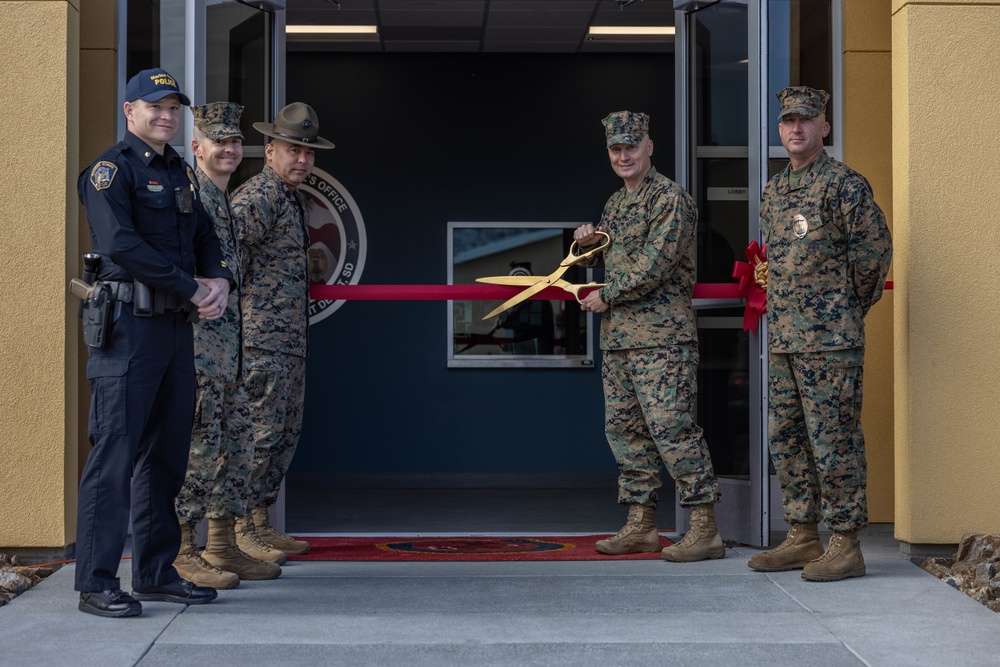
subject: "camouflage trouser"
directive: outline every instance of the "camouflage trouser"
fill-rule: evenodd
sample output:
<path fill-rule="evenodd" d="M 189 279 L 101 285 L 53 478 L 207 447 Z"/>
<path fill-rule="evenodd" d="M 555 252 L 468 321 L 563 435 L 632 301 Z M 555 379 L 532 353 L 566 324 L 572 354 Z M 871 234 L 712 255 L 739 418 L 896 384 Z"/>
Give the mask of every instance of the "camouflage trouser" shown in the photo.
<path fill-rule="evenodd" d="M 791 354 L 769 353 L 769 392 L 768 433 L 770 454 L 781 486 L 785 518 L 790 523 L 809 523 L 824 520 L 829 529 L 840 532 L 863 530 L 867 525 L 865 444 L 860 420 L 862 401 L 863 348 L 826 352 Z"/>
<path fill-rule="evenodd" d="M 694 421 L 693 412 L 697 386 L 698 351 L 692 347 L 677 346 L 604 351 L 602 371 L 606 409 L 606 435 L 619 468 L 619 503 L 657 506 L 661 469 L 663 465 L 676 482 L 682 507 L 718 502 L 718 485 L 702 430 Z"/>
<path fill-rule="evenodd" d="M 254 446 L 251 507 L 269 507 L 276 502 L 281 483 L 292 461 L 302 428 L 305 386 L 305 358 L 254 348 L 246 348 L 244 357 L 247 390 L 249 397 Z"/>
<path fill-rule="evenodd" d="M 184 484 L 174 504 L 181 524 L 195 525 L 203 518 L 225 518 L 244 515 L 249 496 L 253 445 L 246 389 L 241 382 L 234 383 L 215 378 L 197 375 L 196 409 L 191 439 L 191 447 Z"/>

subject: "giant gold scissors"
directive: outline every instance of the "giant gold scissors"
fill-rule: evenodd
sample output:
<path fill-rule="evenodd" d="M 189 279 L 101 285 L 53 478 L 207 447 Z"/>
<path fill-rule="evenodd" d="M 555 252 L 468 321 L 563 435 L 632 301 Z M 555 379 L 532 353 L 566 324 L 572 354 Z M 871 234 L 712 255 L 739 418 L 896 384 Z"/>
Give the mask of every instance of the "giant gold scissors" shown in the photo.
<path fill-rule="evenodd" d="M 548 287 L 558 287 L 574 295 L 577 301 L 581 303 L 580 290 L 603 287 L 604 283 L 572 284 L 560 278 L 570 267 L 603 251 L 610 245 L 611 239 L 607 233 L 596 230 L 596 234 L 604 237 L 604 242 L 581 254 L 575 254 L 579 247 L 576 241 L 572 243 L 567 257 L 561 261 L 557 269 L 547 276 L 498 276 L 478 278 L 477 282 L 483 283 L 514 286 L 527 286 L 525 289 L 503 303 L 485 316 L 484 320 L 488 319 L 523 302 Z"/>

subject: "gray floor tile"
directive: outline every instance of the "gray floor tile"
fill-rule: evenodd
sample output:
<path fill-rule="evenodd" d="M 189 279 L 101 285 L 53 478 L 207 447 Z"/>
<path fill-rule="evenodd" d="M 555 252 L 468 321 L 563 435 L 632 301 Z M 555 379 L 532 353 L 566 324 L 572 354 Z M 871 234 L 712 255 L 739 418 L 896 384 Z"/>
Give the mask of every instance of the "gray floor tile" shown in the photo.
<path fill-rule="evenodd" d="M 746 566 L 753 548 L 735 545 L 722 560 L 688 564 L 665 563 L 659 559 L 561 562 L 289 562 L 277 581 L 243 582 L 211 604 L 193 607 L 146 602 L 142 618 L 102 619 L 78 612 L 71 564 L 0 610 L 0 667 L 52 666 L 57 667 L 152 667 L 197 664 L 230 667 L 441 665 L 659 665 L 866 666 L 941 665 L 965 667 L 1000 664 L 1000 617 L 903 559 L 890 527 L 873 527 L 862 536 L 868 577 L 827 584 L 804 582 L 798 572 L 759 574 Z M 614 532 L 624 518 L 623 510 L 596 493 L 588 500 L 560 490 L 558 494 L 532 493 L 511 503 L 507 492 L 481 495 L 482 505 L 455 510 L 456 495 L 446 494 L 422 507 L 406 508 L 406 493 L 385 499 L 374 514 L 362 515 L 360 497 L 340 496 L 340 509 L 317 505 L 301 526 L 306 533 L 350 525 L 354 532 L 462 532 L 489 532 L 478 519 L 494 529 L 562 527 L 552 532 Z M 574 523 L 551 523 L 559 494 L 573 501 L 559 510 L 565 515 L 583 517 Z M 122 588 L 129 589 L 129 561 L 122 561 Z M 537 511 L 539 521 L 523 520 Z M 430 529 L 420 521 L 439 522 Z"/>

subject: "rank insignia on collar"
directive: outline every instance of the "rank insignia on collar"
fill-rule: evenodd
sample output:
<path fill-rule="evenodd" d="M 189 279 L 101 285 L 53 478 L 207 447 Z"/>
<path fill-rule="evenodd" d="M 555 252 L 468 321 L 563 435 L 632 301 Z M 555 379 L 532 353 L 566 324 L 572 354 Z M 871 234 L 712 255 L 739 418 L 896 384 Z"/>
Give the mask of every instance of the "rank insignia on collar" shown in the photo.
<path fill-rule="evenodd" d="M 800 239 L 805 237 L 808 232 L 808 222 L 804 216 L 800 214 L 796 214 L 792 221 L 793 231 L 796 237 Z"/>
<path fill-rule="evenodd" d="M 117 172 L 118 168 L 114 163 L 107 161 L 99 161 L 92 169 L 89 180 L 96 190 L 100 191 L 110 187 Z"/>

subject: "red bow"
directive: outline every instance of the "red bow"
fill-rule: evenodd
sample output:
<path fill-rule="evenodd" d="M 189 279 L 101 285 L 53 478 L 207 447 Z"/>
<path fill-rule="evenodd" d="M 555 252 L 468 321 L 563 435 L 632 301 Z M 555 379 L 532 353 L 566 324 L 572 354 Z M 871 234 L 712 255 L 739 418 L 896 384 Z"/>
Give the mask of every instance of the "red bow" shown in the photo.
<path fill-rule="evenodd" d="M 743 330 L 751 330 L 756 335 L 758 326 L 758 320 L 766 311 L 767 264 L 766 251 L 766 245 L 760 246 L 756 240 L 750 243 L 746 249 L 746 256 L 750 263 L 738 261 L 734 262 L 732 277 L 739 279 L 738 292 L 739 296 L 746 299 L 746 305 L 744 317 Z"/>

